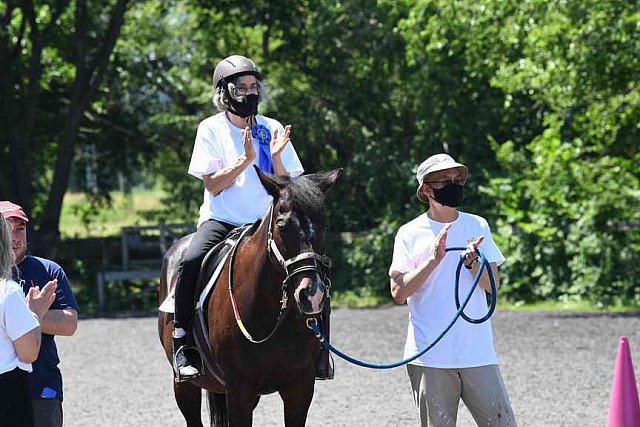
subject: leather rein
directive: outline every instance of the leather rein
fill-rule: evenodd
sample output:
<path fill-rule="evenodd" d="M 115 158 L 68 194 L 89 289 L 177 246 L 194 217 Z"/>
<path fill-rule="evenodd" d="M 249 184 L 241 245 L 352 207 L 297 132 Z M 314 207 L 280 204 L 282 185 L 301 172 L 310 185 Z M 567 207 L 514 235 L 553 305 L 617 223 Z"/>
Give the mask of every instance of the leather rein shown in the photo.
<path fill-rule="evenodd" d="M 318 254 L 312 251 L 302 252 L 296 256 L 286 260 L 279 249 L 273 237 L 272 227 L 274 214 L 274 202 L 272 202 L 269 209 L 269 220 L 267 248 L 267 254 L 270 260 L 284 271 L 285 277 L 281 284 L 282 295 L 281 300 L 281 304 L 278 316 L 275 326 L 265 338 L 258 340 L 253 338 L 244 325 L 242 321 L 233 290 L 233 266 L 237 249 L 245 235 L 252 227 L 245 229 L 239 237 L 238 242 L 231 250 L 229 264 L 229 275 L 228 288 L 235 319 L 241 331 L 247 340 L 253 343 L 258 344 L 266 342 L 274 335 L 284 318 L 284 313 L 289 306 L 288 304 L 287 289 L 291 284 L 292 277 L 302 272 L 311 271 L 319 273 L 329 292 L 331 284 L 328 274 L 332 264 L 331 260 L 328 256 Z M 304 262 L 311 259 L 312 263 Z"/>

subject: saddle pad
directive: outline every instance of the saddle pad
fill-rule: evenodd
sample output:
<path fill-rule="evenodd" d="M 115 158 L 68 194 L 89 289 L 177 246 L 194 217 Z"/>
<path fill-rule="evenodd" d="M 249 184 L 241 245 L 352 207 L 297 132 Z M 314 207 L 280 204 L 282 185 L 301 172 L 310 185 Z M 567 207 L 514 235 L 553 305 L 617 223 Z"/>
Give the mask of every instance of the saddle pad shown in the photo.
<path fill-rule="evenodd" d="M 208 256 L 212 253 L 221 252 L 225 246 L 228 248 L 227 252 L 220 258 L 213 274 L 205 287 L 202 288 L 196 309 L 201 308 L 212 290 L 225 262 L 229 252 L 241 239 L 247 232 L 255 228 L 256 224 L 249 224 L 236 228 L 230 232 L 226 238 L 217 245 L 212 248 L 203 261 L 203 267 L 207 260 Z M 175 314 L 175 287 L 169 293 L 158 309 L 158 311 Z"/>
<path fill-rule="evenodd" d="M 175 301 L 174 297 L 175 293 L 175 289 L 171 289 L 170 293 L 168 295 L 159 307 L 158 309 L 159 311 L 172 314 L 175 313 Z"/>
<path fill-rule="evenodd" d="M 209 294 L 212 290 L 223 268 L 227 258 L 229 256 L 230 250 L 228 250 L 220 259 L 214 271 L 206 285 L 203 289 L 201 293 L 196 306 L 196 310 L 197 310 L 204 306 L 206 300 Z M 238 242 L 231 239 L 227 239 L 224 243 L 232 247 Z"/>
<path fill-rule="evenodd" d="M 200 308 L 213 288 L 215 282 L 219 276 L 229 253 L 228 250 L 219 261 L 210 279 L 205 287 L 202 291 L 197 304 L 196 309 Z M 167 313 L 175 313 L 175 287 L 174 287 L 159 307 L 158 310 Z M 230 239 L 223 243 L 232 246 L 237 242 Z"/>

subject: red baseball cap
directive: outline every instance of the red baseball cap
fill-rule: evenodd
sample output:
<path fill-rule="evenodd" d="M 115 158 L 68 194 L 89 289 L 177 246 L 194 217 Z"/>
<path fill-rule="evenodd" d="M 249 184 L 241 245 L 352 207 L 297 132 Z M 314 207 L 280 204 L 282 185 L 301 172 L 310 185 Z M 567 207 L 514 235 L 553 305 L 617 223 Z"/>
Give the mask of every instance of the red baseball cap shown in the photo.
<path fill-rule="evenodd" d="M 0 214 L 6 219 L 13 218 L 17 218 L 22 220 L 28 223 L 29 219 L 23 210 L 22 207 L 9 201 L 0 201 Z"/>

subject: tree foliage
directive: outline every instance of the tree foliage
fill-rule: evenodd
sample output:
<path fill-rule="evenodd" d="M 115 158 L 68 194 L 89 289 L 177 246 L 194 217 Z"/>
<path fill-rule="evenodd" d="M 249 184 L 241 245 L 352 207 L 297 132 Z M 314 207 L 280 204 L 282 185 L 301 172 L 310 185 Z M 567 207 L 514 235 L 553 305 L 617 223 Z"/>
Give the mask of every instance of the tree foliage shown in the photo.
<path fill-rule="evenodd" d="M 535 23 L 535 28 L 521 35 L 518 42 L 522 47 L 522 54 L 517 62 L 503 64 L 494 77 L 493 83 L 507 94 L 527 92 L 543 110 L 544 130 L 521 148 L 511 142 L 495 146 L 502 176 L 494 178 L 486 190 L 488 197 L 498 199 L 500 236 L 513 261 L 507 268 L 507 293 L 524 301 L 536 298 L 583 298 L 604 305 L 622 301 L 639 303 L 636 278 L 639 271 L 637 251 L 640 240 L 638 205 L 640 201 L 640 174 L 637 167 L 639 151 L 640 94 L 637 83 L 640 13 L 634 3 L 607 3 L 585 1 L 564 3 L 560 8 L 543 8 L 543 2 L 531 2 L 526 19 Z"/>
<path fill-rule="evenodd" d="M 508 262 L 502 270 L 505 295 L 520 302 L 548 298 L 585 298 L 602 305 L 623 301 L 638 303 L 639 217 L 638 154 L 640 14 L 637 2 L 604 2 L 584 0 L 502 2 L 494 0 L 352 0 L 341 2 L 306 0 L 292 4 L 270 1 L 151 0 L 130 2 L 112 52 L 107 49 L 109 29 L 122 0 L 69 1 L 7 2 L 0 11 L 0 57 L 4 65 L 0 73 L 3 134 L 1 191 L 32 208 L 37 225 L 56 228 L 56 211 L 64 174 L 58 176 L 60 152 L 74 160 L 70 175 L 75 189 L 87 188 L 96 203 L 108 203 L 109 191 L 119 186 L 118 175 L 132 182 L 160 183 L 167 192 L 166 209 L 155 214 L 160 219 L 177 214 L 192 222 L 202 197 L 202 184 L 186 174 L 197 122 L 216 112 L 211 102 L 211 74 L 218 60 L 236 52 L 251 57 L 260 65 L 269 88 L 269 101 L 260 111 L 293 126 L 292 138 L 307 172 L 342 167 L 346 170 L 328 199 L 331 230 L 357 232 L 354 241 L 333 250 L 343 267 L 336 288 L 386 296 L 393 238 L 398 226 L 424 210 L 415 197 L 415 166 L 430 154 L 446 151 L 469 166 L 471 173 L 464 209 L 488 217 Z M 88 188 L 84 172 L 93 163 L 98 187 Z"/>
<path fill-rule="evenodd" d="M 59 235 L 58 229 L 63 197 L 67 188 L 79 135 L 96 133 L 80 130 L 96 97 L 108 68 L 111 55 L 117 41 L 129 0 L 97 1 L 76 0 L 73 4 L 67 0 L 49 2 L 11 1 L 4 3 L 0 23 L 0 58 L 4 64 L 0 73 L 0 107 L 4 132 L 1 138 L 7 142 L 6 182 L 12 183 L 7 190 L 10 197 L 30 210 L 33 201 L 43 200 L 34 209 L 39 215 L 39 235 L 43 248 L 54 245 Z M 32 198 L 31 180 L 36 181 L 36 189 L 43 190 Z M 29 169 L 30 164 L 37 165 L 40 159 L 45 168 Z M 43 169 L 52 171 L 50 176 L 40 173 Z M 37 158 L 42 152 L 48 154 L 43 158 Z M 55 124 L 46 122 L 51 119 Z"/>

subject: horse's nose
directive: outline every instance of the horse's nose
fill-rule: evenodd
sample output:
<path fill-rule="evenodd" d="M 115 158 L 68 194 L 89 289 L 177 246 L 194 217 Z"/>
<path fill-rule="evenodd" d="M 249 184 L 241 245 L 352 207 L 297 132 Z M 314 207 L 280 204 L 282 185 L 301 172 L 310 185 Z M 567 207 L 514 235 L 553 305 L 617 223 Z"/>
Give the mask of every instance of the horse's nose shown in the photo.
<path fill-rule="evenodd" d="M 319 278 L 317 276 L 313 278 L 303 277 L 300 281 L 299 285 L 295 293 L 296 298 L 301 307 L 306 314 L 316 314 L 322 311 L 326 291 L 326 287 Z"/>

